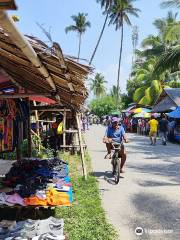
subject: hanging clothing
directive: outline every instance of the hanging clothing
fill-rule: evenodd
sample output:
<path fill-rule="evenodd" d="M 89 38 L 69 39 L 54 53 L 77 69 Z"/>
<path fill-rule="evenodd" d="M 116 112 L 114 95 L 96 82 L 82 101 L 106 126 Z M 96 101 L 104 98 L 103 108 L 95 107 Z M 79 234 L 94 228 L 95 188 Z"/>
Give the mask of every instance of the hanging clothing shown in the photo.
<path fill-rule="evenodd" d="M 14 147 L 13 140 L 14 138 L 13 121 L 14 120 L 10 119 L 0 118 L 0 152 L 11 151 L 13 151 Z"/>

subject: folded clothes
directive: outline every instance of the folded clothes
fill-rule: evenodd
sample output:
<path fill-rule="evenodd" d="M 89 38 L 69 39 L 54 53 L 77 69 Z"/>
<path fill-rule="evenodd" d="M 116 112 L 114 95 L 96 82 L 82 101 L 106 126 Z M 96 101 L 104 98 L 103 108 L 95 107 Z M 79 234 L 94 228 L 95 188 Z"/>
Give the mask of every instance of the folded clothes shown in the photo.
<path fill-rule="evenodd" d="M 59 159 L 55 158 L 56 159 L 51 159 L 41 160 L 37 159 L 31 160 L 27 159 L 23 161 L 19 162 L 15 162 L 9 172 L 7 173 L 3 182 L 4 185 L 11 187 L 12 192 L 11 192 L 6 195 L 0 195 L 0 204 L 12 205 L 19 204 L 23 206 L 26 205 L 36 206 L 39 205 L 45 206 L 50 204 L 51 206 L 61 205 L 68 205 L 69 207 L 71 201 L 69 201 L 68 197 L 68 193 L 71 199 L 71 188 L 70 179 L 68 175 L 69 169 L 68 164 Z M 58 191 L 56 194 L 63 192 L 67 193 L 66 200 L 63 194 L 62 199 L 60 201 L 60 195 L 58 195 L 57 200 L 52 200 L 46 192 L 49 188 L 53 188 Z"/>
<path fill-rule="evenodd" d="M 50 232 L 56 235 L 61 235 L 61 237 L 64 233 L 63 234 L 64 228 L 64 221 L 63 219 L 59 219 L 52 217 L 47 218 L 49 219 L 41 220 L 39 225 L 38 228 L 38 235 L 43 234 L 48 232 L 49 234 Z"/>
<path fill-rule="evenodd" d="M 24 198 L 24 201 L 26 205 L 37 206 L 47 206 L 47 199 L 43 199 L 39 198 L 36 196 L 32 196 L 28 198 Z"/>
<path fill-rule="evenodd" d="M 70 191 L 70 187 L 68 186 L 64 186 L 60 187 L 57 187 L 55 188 L 57 191 L 68 192 Z"/>
<path fill-rule="evenodd" d="M 0 193 L 0 205 L 14 206 L 12 205 L 15 205 L 9 202 L 7 202 L 8 195 L 7 194 L 3 192 L 4 193 Z"/>
<path fill-rule="evenodd" d="M 59 219 L 52 217 L 50 217 L 50 218 L 42 220 L 33 220 L 29 219 L 25 221 L 15 222 L 17 221 L 1 221 L 0 224 L 0 240 L 12 240 L 17 239 L 15 240 L 20 240 L 27 239 L 25 240 L 36 239 L 53 240 L 64 239 L 64 221 L 63 219 Z"/>
<path fill-rule="evenodd" d="M 36 193 L 36 195 L 39 199 L 44 200 L 46 199 L 46 194 L 45 190 L 37 190 Z"/>
<path fill-rule="evenodd" d="M 33 238 L 32 240 L 65 240 L 65 236 L 58 236 L 51 233 L 47 233 L 40 235 Z"/>
<path fill-rule="evenodd" d="M 15 205 L 16 204 L 24 206 L 26 206 L 26 205 L 23 198 L 21 198 L 19 194 L 15 193 L 11 195 L 8 195 L 7 199 L 6 200 L 7 202 Z"/>
<path fill-rule="evenodd" d="M 52 188 L 53 189 L 49 189 L 46 193 L 47 197 L 47 201 L 48 205 L 55 206 L 61 205 L 64 206 L 71 206 L 70 198 L 68 194 L 64 192 L 59 192 L 56 190 Z"/>

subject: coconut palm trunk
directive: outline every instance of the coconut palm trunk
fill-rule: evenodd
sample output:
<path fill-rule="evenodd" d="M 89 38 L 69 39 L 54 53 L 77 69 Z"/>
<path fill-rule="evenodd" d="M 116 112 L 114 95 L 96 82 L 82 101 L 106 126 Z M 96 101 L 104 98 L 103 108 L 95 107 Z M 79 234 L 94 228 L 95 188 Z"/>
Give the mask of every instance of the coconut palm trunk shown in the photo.
<path fill-rule="evenodd" d="M 79 42 L 78 55 L 78 61 L 79 61 L 81 49 L 82 35 L 80 32 L 79 37 Z"/>
<path fill-rule="evenodd" d="M 117 92 L 116 105 L 118 110 L 118 105 L 119 99 L 120 95 L 119 97 L 120 87 L 120 81 L 121 65 L 122 55 L 123 45 L 124 31 L 124 27 L 123 22 L 122 20 L 121 33 L 121 42 L 120 49 L 119 60 L 118 71 L 117 86 Z"/>
<path fill-rule="evenodd" d="M 106 26 L 109 14 L 107 13 L 103 26 L 103 27 L 100 34 L 98 41 L 96 45 L 93 53 L 89 62 L 89 65 L 91 65 L 97 50 L 102 37 Z"/>

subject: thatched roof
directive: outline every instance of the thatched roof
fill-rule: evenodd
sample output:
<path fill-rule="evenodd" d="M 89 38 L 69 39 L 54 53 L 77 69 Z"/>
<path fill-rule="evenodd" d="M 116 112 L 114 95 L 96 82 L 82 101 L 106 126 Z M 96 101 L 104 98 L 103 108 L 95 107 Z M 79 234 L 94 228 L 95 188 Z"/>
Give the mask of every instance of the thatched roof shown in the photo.
<path fill-rule="evenodd" d="M 69 57 L 65 57 L 62 53 L 61 49 L 57 43 L 54 43 L 53 48 L 49 48 L 45 43 L 38 39 L 34 37 L 30 36 L 26 36 L 26 38 L 30 43 L 33 48 L 37 54 L 43 65 L 44 65 L 52 79 L 56 87 L 57 92 L 63 105 L 70 105 L 75 108 L 79 108 L 84 102 L 87 96 L 87 90 L 85 86 L 85 81 L 91 69 L 90 67 L 76 62 Z M 10 76 L 9 81 L 19 85 L 29 91 L 36 93 L 43 93 L 49 95 L 52 93 L 52 89 L 44 77 L 40 73 L 36 67 L 31 63 L 27 57 L 15 44 L 4 30 L 0 27 L 0 69 L 2 69 Z M 1 82 L 0 87 L 1 89 Z"/>
<path fill-rule="evenodd" d="M 164 89 L 160 96 L 159 97 L 154 105 L 153 110 L 155 112 L 165 112 L 171 109 L 171 108 L 180 106 L 180 88 L 169 89 L 168 87 L 168 89 Z"/>

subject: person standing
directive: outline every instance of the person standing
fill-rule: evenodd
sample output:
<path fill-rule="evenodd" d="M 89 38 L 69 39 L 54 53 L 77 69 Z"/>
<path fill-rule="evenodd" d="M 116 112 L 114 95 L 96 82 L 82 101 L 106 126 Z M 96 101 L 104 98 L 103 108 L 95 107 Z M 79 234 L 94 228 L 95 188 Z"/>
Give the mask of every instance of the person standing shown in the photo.
<path fill-rule="evenodd" d="M 150 129 L 149 135 L 150 137 L 151 145 L 156 145 L 156 141 L 158 128 L 158 121 L 154 118 L 156 117 L 152 116 L 150 121 L 148 122 Z"/>
<path fill-rule="evenodd" d="M 165 145 L 167 144 L 167 140 L 168 126 L 169 123 L 168 120 L 167 120 L 165 115 L 163 115 L 161 120 L 159 122 L 159 134 L 162 140 L 162 144 Z"/>
<path fill-rule="evenodd" d="M 140 134 L 141 134 L 142 130 L 142 119 L 140 119 L 142 118 L 138 119 L 137 129 L 137 133 Z"/>
<path fill-rule="evenodd" d="M 142 119 L 142 124 L 141 128 L 142 132 L 141 130 L 142 135 L 145 135 L 146 128 L 145 124 L 146 126 L 146 122 L 145 119 Z"/>
<path fill-rule="evenodd" d="M 82 128 L 85 133 L 86 130 L 87 120 L 86 116 L 83 116 L 82 121 Z"/>
<path fill-rule="evenodd" d="M 60 114 L 56 117 L 56 123 L 55 121 L 52 125 L 52 129 L 51 134 L 52 135 L 49 140 L 50 140 L 50 145 L 53 150 L 54 148 L 54 154 L 55 158 L 57 155 L 57 151 L 60 150 L 60 147 L 63 143 L 63 127 L 64 129 L 63 122 L 63 116 L 64 115 Z"/>

